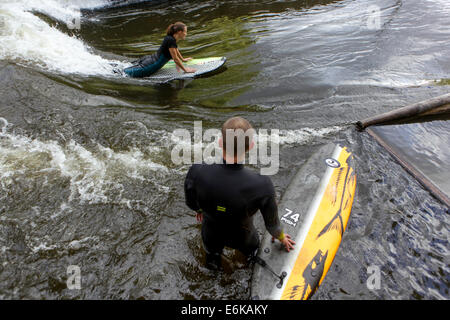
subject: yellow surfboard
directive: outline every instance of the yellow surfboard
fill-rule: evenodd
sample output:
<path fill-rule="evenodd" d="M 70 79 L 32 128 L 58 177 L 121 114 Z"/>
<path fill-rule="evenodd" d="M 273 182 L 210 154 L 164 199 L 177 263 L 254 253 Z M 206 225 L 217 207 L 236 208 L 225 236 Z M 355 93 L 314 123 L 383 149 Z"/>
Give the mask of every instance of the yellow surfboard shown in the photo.
<path fill-rule="evenodd" d="M 287 189 L 279 205 L 279 212 L 280 220 L 286 233 L 290 234 L 296 242 L 295 249 L 288 253 L 277 243 L 272 245 L 269 234 L 264 239 L 258 256 L 263 263 L 255 264 L 252 285 L 252 299 L 301 300 L 310 298 L 323 281 L 332 263 L 340 244 L 350 215 L 356 187 L 356 175 L 352 155 L 346 147 L 331 145 L 327 145 L 312 156 L 296 175 Z"/>

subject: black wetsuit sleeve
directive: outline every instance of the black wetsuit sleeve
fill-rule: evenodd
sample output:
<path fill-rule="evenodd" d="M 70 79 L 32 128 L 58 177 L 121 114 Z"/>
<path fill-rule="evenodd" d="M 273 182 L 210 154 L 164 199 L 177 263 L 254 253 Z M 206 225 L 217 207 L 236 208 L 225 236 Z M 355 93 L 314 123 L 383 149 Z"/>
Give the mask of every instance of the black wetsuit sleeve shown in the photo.
<path fill-rule="evenodd" d="M 260 209 L 261 214 L 262 213 L 266 229 L 274 238 L 279 238 L 282 233 L 282 230 L 278 216 L 278 208 L 274 196 L 270 197 L 267 197 L 262 201 L 263 205 Z"/>
<path fill-rule="evenodd" d="M 198 204 L 196 191 L 195 186 L 195 168 L 196 167 L 192 166 L 189 171 L 186 177 L 184 186 L 185 196 L 185 200 L 188 207 L 196 212 L 200 210 L 200 208 Z"/>
<path fill-rule="evenodd" d="M 279 238 L 283 231 L 281 227 L 280 222 L 278 215 L 278 207 L 276 202 L 275 193 L 272 183 L 269 179 L 267 185 L 267 189 L 270 195 L 263 198 L 261 204 L 260 211 L 262 215 L 264 220 L 265 226 L 269 233 L 276 238 Z"/>

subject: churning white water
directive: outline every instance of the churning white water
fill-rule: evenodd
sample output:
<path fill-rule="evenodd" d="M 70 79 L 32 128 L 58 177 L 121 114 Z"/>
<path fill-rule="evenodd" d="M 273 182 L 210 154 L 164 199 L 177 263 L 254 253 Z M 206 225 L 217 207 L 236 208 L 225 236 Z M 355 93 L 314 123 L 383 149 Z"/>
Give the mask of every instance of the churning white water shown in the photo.
<path fill-rule="evenodd" d="M 0 59 L 8 60 L 22 65 L 38 67 L 54 72 L 83 74 L 84 75 L 114 75 L 114 68 L 123 68 L 129 64 L 126 62 L 109 60 L 93 52 L 92 48 L 75 36 L 71 36 L 52 26 L 34 13 L 38 12 L 50 17 L 65 25 L 69 29 L 80 28 L 82 19 L 81 9 L 101 7 L 109 2 L 102 0 L 93 0 L 73 2 L 65 0 L 47 0 L 43 1 L 31 0 L 14 1 L 10 0 L 4 0 L 0 5 Z"/>

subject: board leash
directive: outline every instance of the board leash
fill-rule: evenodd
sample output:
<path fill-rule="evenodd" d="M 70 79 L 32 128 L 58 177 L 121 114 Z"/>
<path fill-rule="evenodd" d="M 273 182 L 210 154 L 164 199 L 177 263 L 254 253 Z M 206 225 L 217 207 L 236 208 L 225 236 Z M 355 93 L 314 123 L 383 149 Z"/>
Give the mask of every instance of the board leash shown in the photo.
<path fill-rule="evenodd" d="M 261 258 L 257 256 L 254 256 L 253 259 L 256 263 L 260 264 L 263 268 L 265 268 L 269 271 L 276 277 L 280 280 L 278 284 L 277 285 L 276 284 L 277 288 L 281 288 L 283 285 L 284 278 L 287 276 L 287 273 L 283 271 L 281 274 L 282 275 L 279 275 L 268 265 L 266 261 Z"/>

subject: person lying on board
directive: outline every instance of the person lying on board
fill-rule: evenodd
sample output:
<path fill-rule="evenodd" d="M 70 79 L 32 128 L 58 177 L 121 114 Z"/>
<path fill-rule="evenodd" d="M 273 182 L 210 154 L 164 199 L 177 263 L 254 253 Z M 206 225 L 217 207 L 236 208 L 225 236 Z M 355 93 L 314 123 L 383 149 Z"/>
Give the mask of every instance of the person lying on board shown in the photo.
<path fill-rule="evenodd" d="M 196 69 L 185 67 L 182 62 L 186 62 L 193 59 L 191 57 L 187 58 L 183 58 L 179 50 L 178 51 L 177 41 L 186 39 L 187 31 L 187 26 L 181 22 L 177 22 L 170 25 L 167 29 L 167 34 L 164 38 L 160 48 L 154 54 L 145 56 L 135 62 L 133 66 L 124 69 L 125 74 L 131 77 L 141 78 L 149 76 L 159 70 L 171 59 L 173 59 L 179 72 L 181 70 L 187 73 L 194 73 Z"/>

